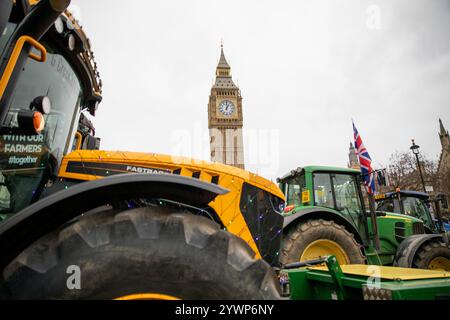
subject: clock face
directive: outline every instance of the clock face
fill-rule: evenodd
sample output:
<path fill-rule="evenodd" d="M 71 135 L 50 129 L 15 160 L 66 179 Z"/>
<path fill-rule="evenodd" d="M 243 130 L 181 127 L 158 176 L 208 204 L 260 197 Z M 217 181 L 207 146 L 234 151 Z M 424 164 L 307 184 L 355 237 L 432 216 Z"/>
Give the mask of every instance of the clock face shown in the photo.
<path fill-rule="evenodd" d="M 234 112 L 235 108 L 234 104 L 230 101 L 229 100 L 225 100 L 221 102 L 219 106 L 219 109 L 222 114 L 226 116 L 230 116 Z"/>

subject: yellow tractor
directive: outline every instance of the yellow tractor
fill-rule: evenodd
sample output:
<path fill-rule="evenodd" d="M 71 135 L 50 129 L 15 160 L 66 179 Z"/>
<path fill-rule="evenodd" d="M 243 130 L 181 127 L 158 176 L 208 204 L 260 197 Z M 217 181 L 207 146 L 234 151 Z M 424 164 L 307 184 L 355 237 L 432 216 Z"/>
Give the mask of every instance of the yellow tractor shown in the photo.
<path fill-rule="evenodd" d="M 43 298 L 164 299 L 279 299 L 279 285 L 271 265 L 277 265 L 283 221 L 280 210 L 285 197 L 275 184 L 254 174 L 234 167 L 156 154 L 99 151 L 99 140 L 94 134 L 94 129 L 84 112 L 94 115 L 102 98 L 102 85 L 88 37 L 67 9 L 70 0 L 0 0 L 0 221 L 0 298 L 39 299 Z"/>

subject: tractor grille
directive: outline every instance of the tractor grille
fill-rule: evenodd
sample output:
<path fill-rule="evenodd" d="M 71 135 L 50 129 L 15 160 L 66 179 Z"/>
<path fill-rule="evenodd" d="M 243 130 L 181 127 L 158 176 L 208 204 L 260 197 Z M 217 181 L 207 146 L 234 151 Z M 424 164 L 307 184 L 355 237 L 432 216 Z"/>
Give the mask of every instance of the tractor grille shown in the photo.
<path fill-rule="evenodd" d="M 425 231 L 424 226 L 422 222 L 413 222 L 413 234 L 425 234 Z"/>
<path fill-rule="evenodd" d="M 395 225 L 395 236 L 398 243 L 402 242 L 405 238 L 405 226 L 404 222 L 396 222 Z"/>

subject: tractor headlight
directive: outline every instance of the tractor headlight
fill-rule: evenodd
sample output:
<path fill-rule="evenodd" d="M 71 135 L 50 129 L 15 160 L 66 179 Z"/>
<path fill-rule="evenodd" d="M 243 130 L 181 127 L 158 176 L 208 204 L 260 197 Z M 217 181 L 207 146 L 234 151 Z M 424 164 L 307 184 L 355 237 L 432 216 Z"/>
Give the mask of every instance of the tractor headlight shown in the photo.
<path fill-rule="evenodd" d="M 54 24 L 56 31 L 60 34 L 62 34 L 64 31 L 64 23 L 62 19 L 60 18 L 62 17 L 58 17 L 55 21 Z"/>
<path fill-rule="evenodd" d="M 67 36 L 67 44 L 70 51 L 73 51 L 75 49 L 76 41 L 75 36 L 73 34 L 69 33 Z"/>
<path fill-rule="evenodd" d="M 363 296 L 364 300 L 392 300 L 392 291 L 388 289 L 383 288 L 379 288 L 371 286 L 363 286 L 362 290 L 363 292 Z"/>

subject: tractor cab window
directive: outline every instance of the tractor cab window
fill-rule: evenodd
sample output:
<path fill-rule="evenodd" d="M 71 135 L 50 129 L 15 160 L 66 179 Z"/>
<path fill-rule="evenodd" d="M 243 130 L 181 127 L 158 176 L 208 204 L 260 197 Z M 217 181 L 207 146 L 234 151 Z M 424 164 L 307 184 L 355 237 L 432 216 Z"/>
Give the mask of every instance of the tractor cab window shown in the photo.
<path fill-rule="evenodd" d="M 1 34 L 0 35 L 0 54 L 2 53 L 6 45 L 6 44 L 13 32 L 15 27 L 15 24 L 11 23 L 8 23 L 2 33 L 2 29 L 1 31 L 0 29 Z"/>
<path fill-rule="evenodd" d="M 51 49 L 47 47 L 48 54 L 46 62 L 39 62 L 29 59 L 25 65 L 19 79 L 9 105 L 9 114 L 13 115 L 23 108 L 29 110 L 32 100 L 39 96 L 49 96 L 51 103 L 51 112 L 45 116 L 45 128 L 39 135 L 6 135 L 0 136 L 0 213 L 14 213 L 22 209 L 38 199 L 41 191 L 47 180 L 51 170 L 57 170 L 57 164 L 66 152 L 70 150 L 70 144 L 80 112 L 81 98 L 81 85 L 75 72 L 64 57 Z M 14 120 L 13 116 L 7 117 L 5 122 Z M 11 126 L 11 123 L 5 123 L 6 126 Z"/>
<path fill-rule="evenodd" d="M 424 203 L 424 202 L 417 198 L 413 197 L 405 197 L 404 199 L 403 197 L 403 202 L 404 210 L 405 214 L 421 219 L 424 223 L 428 225 L 432 225 L 431 217 L 429 213 L 429 210 Z"/>
<path fill-rule="evenodd" d="M 398 200 L 394 201 L 393 199 L 386 199 L 377 203 L 377 207 L 376 209 L 377 211 L 392 212 L 390 213 L 400 212 L 399 206 L 398 204 Z"/>
<path fill-rule="evenodd" d="M 332 176 L 333 185 L 336 201 L 336 209 L 340 211 L 347 211 L 349 214 L 362 212 L 362 210 L 356 182 L 355 177 L 348 175 L 336 174 Z"/>
<path fill-rule="evenodd" d="M 302 205 L 302 191 L 304 191 L 305 187 L 305 176 L 303 175 L 299 175 L 301 176 L 297 176 L 293 177 L 286 181 L 285 193 L 286 199 L 286 205 L 291 205 L 298 206 Z"/>
<path fill-rule="evenodd" d="M 314 183 L 314 197 L 315 205 L 320 206 L 328 207 L 330 208 L 334 208 L 333 191 L 332 192 L 330 173 L 316 173 L 313 175 Z"/>
<path fill-rule="evenodd" d="M 363 211 L 358 191 L 358 185 L 355 176 L 345 174 L 323 173 L 315 173 L 313 177 L 314 181 L 314 197 L 315 205 L 322 206 L 330 208 L 353 215 L 356 215 Z"/>

